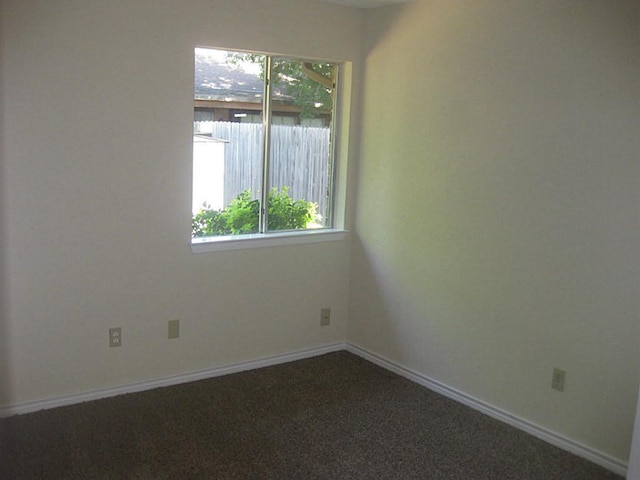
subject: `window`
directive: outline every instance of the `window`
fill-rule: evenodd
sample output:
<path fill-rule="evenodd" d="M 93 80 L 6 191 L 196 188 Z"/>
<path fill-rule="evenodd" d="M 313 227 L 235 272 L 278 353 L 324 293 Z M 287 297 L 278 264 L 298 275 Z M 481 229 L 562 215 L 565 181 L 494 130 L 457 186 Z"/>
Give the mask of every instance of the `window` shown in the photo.
<path fill-rule="evenodd" d="M 256 238 L 285 233 L 325 233 L 333 228 L 334 194 L 334 139 L 335 107 L 338 64 L 234 51 L 195 48 L 192 229 L 192 244 Z"/>

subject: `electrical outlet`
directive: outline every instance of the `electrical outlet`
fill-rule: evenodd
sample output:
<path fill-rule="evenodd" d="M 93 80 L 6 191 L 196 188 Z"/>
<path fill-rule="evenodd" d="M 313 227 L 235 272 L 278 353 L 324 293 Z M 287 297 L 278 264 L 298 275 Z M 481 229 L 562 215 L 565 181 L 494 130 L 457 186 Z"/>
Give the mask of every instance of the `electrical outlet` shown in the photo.
<path fill-rule="evenodd" d="M 170 320 L 168 323 L 168 338 L 170 339 L 175 338 L 179 338 L 179 330 L 180 326 L 179 323 L 179 319 L 173 319 L 175 320 Z"/>
<path fill-rule="evenodd" d="M 112 347 L 120 347 L 122 344 L 122 334 L 121 327 L 115 327 L 109 329 L 109 346 Z"/>
<path fill-rule="evenodd" d="M 320 325 L 322 326 L 326 326 L 330 325 L 330 308 L 322 308 L 321 311 Z"/>
<path fill-rule="evenodd" d="M 556 368 L 553 369 L 552 383 L 551 387 L 556 390 L 563 392 L 564 388 L 566 372 L 563 370 Z"/>

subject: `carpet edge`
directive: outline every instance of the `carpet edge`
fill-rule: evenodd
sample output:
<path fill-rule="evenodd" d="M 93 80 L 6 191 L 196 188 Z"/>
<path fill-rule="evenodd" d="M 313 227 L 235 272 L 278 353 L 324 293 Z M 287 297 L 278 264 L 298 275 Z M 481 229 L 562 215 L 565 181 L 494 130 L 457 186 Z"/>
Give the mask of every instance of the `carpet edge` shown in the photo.
<path fill-rule="evenodd" d="M 628 467 L 627 463 L 617 458 L 564 436 L 546 428 L 503 410 L 402 365 L 385 357 L 381 356 L 351 342 L 347 342 L 345 347 L 347 351 L 383 368 L 404 377 L 413 382 L 489 416 L 520 430 L 524 431 L 544 441 L 607 469 L 615 473 L 626 477 Z"/>
<path fill-rule="evenodd" d="M 88 391 L 15 404 L 0 406 L 0 418 L 29 413 L 54 408 L 131 393 L 135 393 L 162 387 L 166 387 L 251 370 L 267 367 L 318 356 L 329 353 L 348 350 L 346 344 L 342 342 L 337 342 L 286 353 L 278 354 L 189 372 L 146 380 Z"/>
<path fill-rule="evenodd" d="M 292 352 L 274 355 L 185 373 L 68 395 L 4 406 L 0 406 L 0 418 L 106 398 L 190 382 L 277 365 L 339 351 L 347 351 L 383 368 L 444 396 L 534 436 L 546 442 L 594 463 L 625 477 L 629 464 L 619 459 L 533 423 L 523 418 L 496 407 L 416 371 L 350 342 L 336 342 Z"/>

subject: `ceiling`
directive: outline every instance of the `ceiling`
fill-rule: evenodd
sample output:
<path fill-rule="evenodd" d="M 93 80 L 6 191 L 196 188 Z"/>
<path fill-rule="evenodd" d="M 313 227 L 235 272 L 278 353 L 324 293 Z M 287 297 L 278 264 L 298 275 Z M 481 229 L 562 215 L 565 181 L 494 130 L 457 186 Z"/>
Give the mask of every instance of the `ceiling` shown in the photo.
<path fill-rule="evenodd" d="M 331 3 L 339 4 L 352 7 L 365 8 L 371 8 L 389 5 L 403 3 L 404 3 L 410 0 L 319 0 Z"/>

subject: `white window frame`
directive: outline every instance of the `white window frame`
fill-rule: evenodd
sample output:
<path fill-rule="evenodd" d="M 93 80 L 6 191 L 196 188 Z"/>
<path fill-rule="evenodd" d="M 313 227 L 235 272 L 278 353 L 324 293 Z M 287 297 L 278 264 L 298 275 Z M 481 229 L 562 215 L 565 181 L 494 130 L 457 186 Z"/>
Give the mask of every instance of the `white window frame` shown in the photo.
<path fill-rule="evenodd" d="M 344 229 L 344 217 L 346 190 L 346 160 L 347 152 L 346 143 L 341 146 L 340 137 L 347 136 L 349 121 L 349 109 L 346 105 L 351 92 L 346 90 L 351 78 L 351 63 L 327 60 L 303 58 L 309 61 L 335 63 L 338 67 L 336 82 L 336 92 L 334 96 L 333 115 L 331 131 L 331 176 L 330 220 L 331 226 L 322 228 L 287 231 L 275 231 L 251 234 L 201 237 L 190 237 L 190 251 L 195 254 L 222 251 L 281 246 L 340 241 L 345 240 L 348 232 Z M 265 163 L 269 163 L 268 154 L 268 134 L 271 124 L 271 111 L 270 100 L 266 94 L 267 87 L 265 86 L 264 116 L 265 140 Z M 266 187 L 268 182 L 268 164 L 263 173 L 264 192 L 269 191 Z M 262 53 L 267 56 L 269 70 L 271 57 L 283 58 L 288 56 Z M 260 222 L 266 217 L 261 215 Z M 220 50 L 232 50 L 224 48 Z M 290 58 L 300 58 L 292 56 Z"/>

